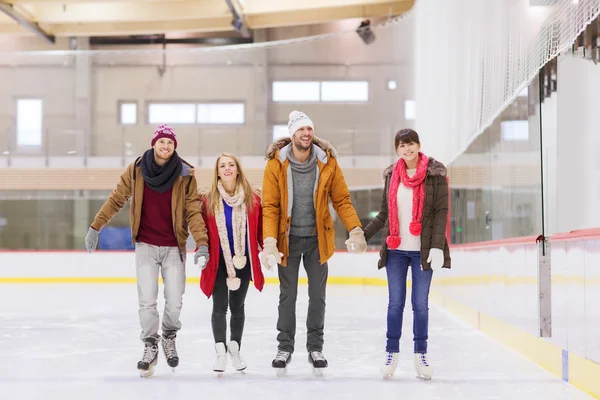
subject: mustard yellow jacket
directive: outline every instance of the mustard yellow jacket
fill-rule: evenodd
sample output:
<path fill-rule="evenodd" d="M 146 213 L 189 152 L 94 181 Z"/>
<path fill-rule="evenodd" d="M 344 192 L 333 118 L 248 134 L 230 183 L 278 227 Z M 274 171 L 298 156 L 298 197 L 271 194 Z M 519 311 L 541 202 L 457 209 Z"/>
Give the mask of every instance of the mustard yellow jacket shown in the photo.
<path fill-rule="evenodd" d="M 330 259 L 335 250 L 335 235 L 333 222 L 329 207 L 329 200 L 348 231 L 362 226 L 351 202 L 348 188 L 341 170 L 337 162 L 335 149 L 327 142 L 314 136 L 313 151 L 316 152 L 318 164 L 314 195 L 314 202 L 316 213 L 316 227 L 319 245 L 320 259 L 321 265 Z M 291 220 L 292 201 L 289 196 L 292 191 L 292 174 L 287 155 L 292 149 L 291 138 L 282 138 L 271 144 L 267 151 L 267 163 L 265 169 L 262 190 L 263 220 L 263 238 L 272 237 L 277 239 L 277 246 L 279 251 L 284 254 L 281 265 L 286 266 L 289 253 L 289 232 Z"/>

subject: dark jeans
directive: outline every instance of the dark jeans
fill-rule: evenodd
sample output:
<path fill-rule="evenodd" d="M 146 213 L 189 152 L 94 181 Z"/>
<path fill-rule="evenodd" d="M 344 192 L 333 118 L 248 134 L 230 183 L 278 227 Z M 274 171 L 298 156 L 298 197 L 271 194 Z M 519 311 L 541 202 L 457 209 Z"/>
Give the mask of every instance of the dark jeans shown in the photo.
<path fill-rule="evenodd" d="M 296 304 L 298 288 L 299 265 L 302 258 L 308 281 L 308 292 L 309 300 L 306 324 L 307 328 L 307 342 L 306 347 L 308 351 L 322 351 L 324 341 L 323 337 L 326 300 L 326 286 L 328 274 L 328 263 L 321 265 L 317 237 L 301 237 L 289 236 L 289 255 L 286 267 L 278 266 L 278 272 L 280 283 L 280 291 L 277 327 L 279 333 L 277 337 L 279 350 L 294 352 L 296 325 Z"/>
<path fill-rule="evenodd" d="M 408 268 L 411 267 L 412 284 L 411 297 L 413 312 L 414 353 L 427 353 L 427 347 L 429 310 L 427 306 L 432 275 L 432 270 L 423 271 L 421 268 L 420 251 L 388 250 L 386 270 L 388 282 L 389 300 L 387 318 L 387 335 L 386 352 L 399 352 L 399 343 L 402 331 L 403 314 L 406 297 L 406 283 Z"/>
<path fill-rule="evenodd" d="M 226 317 L 228 306 L 231 312 L 230 325 L 231 334 L 230 341 L 237 341 L 241 346 L 241 342 L 245 320 L 245 312 L 244 308 L 245 300 L 249 285 L 249 279 L 241 279 L 241 284 L 239 289 L 235 291 L 229 291 L 226 282 L 227 274 L 224 260 L 221 256 L 219 263 L 215 284 L 212 296 L 213 300 L 213 306 L 211 322 L 215 343 L 221 342 L 226 344 L 227 324 Z"/>

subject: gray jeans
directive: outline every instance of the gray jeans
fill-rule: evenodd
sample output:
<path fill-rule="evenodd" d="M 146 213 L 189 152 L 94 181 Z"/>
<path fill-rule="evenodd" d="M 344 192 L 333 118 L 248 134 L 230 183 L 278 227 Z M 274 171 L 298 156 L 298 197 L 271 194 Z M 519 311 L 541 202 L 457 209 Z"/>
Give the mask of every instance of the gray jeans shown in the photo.
<path fill-rule="evenodd" d="M 185 291 L 186 282 L 185 263 L 185 253 L 181 253 L 177 247 L 164 247 L 138 242 L 135 249 L 137 285 L 139 306 L 139 318 L 142 331 L 140 337 L 143 342 L 158 340 L 159 320 L 159 314 L 157 310 L 157 301 L 159 285 L 158 281 L 160 272 L 163 278 L 165 303 L 162 326 L 162 333 L 164 337 L 174 335 L 182 327 L 179 319 L 182 307 L 182 298 Z"/>
<path fill-rule="evenodd" d="M 298 288 L 299 265 L 302 258 L 307 275 L 309 303 L 306 323 L 307 329 L 307 342 L 306 346 L 308 351 L 322 351 L 323 347 L 324 324 L 326 300 L 326 286 L 328 274 L 328 263 L 321 265 L 317 237 L 301 237 L 289 236 L 289 255 L 286 267 L 278 266 L 278 272 L 280 283 L 280 292 L 277 327 L 279 333 L 277 337 L 279 350 L 294 352 L 296 325 L 296 304 Z"/>

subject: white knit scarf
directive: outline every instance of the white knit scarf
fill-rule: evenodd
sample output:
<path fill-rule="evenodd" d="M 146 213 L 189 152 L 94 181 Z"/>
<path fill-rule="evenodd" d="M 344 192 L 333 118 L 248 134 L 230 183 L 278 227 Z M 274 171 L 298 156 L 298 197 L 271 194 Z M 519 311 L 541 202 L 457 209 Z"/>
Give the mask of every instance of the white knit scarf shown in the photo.
<path fill-rule="evenodd" d="M 245 255 L 246 249 L 246 232 L 247 210 L 245 202 L 245 195 L 243 187 L 240 185 L 236 193 L 232 196 L 228 194 L 219 179 L 217 186 L 221 197 L 232 209 L 232 223 L 234 250 L 235 254 L 232 258 L 229 242 L 224 209 L 222 202 L 217 205 L 215 217 L 221 246 L 228 274 L 227 285 L 230 290 L 237 290 L 240 286 L 241 281 L 236 276 L 235 269 L 242 269 L 246 266 L 247 259 Z"/>

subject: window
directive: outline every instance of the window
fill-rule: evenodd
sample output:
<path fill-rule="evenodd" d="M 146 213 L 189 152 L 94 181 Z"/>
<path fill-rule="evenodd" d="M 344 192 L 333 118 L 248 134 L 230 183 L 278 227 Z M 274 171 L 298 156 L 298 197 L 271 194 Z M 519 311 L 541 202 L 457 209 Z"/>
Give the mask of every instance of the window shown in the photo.
<path fill-rule="evenodd" d="M 273 141 L 275 141 L 283 137 L 289 137 L 288 125 L 273 125 L 273 131 L 272 133 L 273 137 Z"/>
<path fill-rule="evenodd" d="M 17 102 L 17 146 L 42 146 L 42 132 L 43 110 L 43 101 L 40 99 L 19 99 Z"/>
<path fill-rule="evenodd" d="M 275 81 L 272 85 L 272 100 L 275 102 L 367 102 L 369 99 L 369 85 L 367 81 Z"/>
<path fill-rule="evenodd" d="M 273 92 L 273 102 L 318 102 L 320 99 L 320 82 L 301 82 L 281 81 L 277 81 L 272 84 Z"/>
<path fill-rule="evenodd" d="M 369 98 L 369 93 L 368 82 L 364 81 L 359 82 L 349 81 L 329 81 L 327 82 L 321 82 L 321 101 L 326 102 L 367 102 Z"/>
<path fill-rule="evenodd" d="M 137 103 L 133 102 L 124 102 L 120 104 L 120 124 L 125 125 L 133 125 L 137 123 Z"/>
<path fill-rule="evenodd" d="M 502 140 L 509 141 L 525 141 L 529 140 L 529 120 L 512 120 L 508 121 L 501 121 L 501 134 Z"/>
<path fill-rule="evenodd" d="M 416 117 L 416 101 L 414 100 L 406 100 L 405 103 L 405 119 L 408 120 L 414 120 Z"/>
<path fill-rule="evenodd" d="M 243 124 L 245 120 L 244 110 L 245 108 L 243 103 L 225 103 L 221 104 L 217 103 L 211 104 L 198 104 L 197 111 L 197 123 L 202 124 Z"/>
<path fill-rule="evenodd" d="M 149 118 L 148 119 L 150 124 L 196 124 L 196 105 L 188 103 L 177 103 L 173 104 L 163 103 L 153 103 L 149 105 L 148 114 Z"/>
<path fill-rule="evenodd" d="M 245 105 L 242 103 L 150 103 L 148 110 L 148 122 L 151 124 L 208 124 L 243 124 L 245 121 Z"/>

